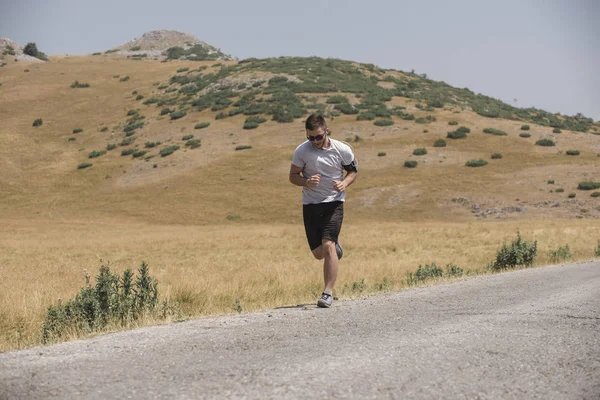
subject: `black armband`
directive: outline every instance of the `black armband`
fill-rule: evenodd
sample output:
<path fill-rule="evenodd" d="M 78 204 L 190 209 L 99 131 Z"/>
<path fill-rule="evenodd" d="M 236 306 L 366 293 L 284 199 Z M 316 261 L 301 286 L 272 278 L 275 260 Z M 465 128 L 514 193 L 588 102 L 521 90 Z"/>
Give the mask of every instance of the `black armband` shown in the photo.
<path fill-rule="evenodd" d="M 343 169 L 347 171 L 348 172 L 358 172 L 358 167 L 356 159 L 355 159 L 348 165 L 343 165 Z"/>

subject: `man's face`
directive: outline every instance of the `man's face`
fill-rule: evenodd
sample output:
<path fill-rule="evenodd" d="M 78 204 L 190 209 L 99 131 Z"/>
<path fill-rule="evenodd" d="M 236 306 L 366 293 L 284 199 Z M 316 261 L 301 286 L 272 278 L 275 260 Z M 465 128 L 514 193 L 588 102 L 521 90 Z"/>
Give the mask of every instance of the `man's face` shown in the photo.
<path fill-rule="evenodd" d="M 318 127 L 318 128 L 312 131 L 306 130 L 307 138 L 315 147 L 319 148 L 323 148 L 324 144 L 326 143 L 327 129 L 322 127 Z"/>

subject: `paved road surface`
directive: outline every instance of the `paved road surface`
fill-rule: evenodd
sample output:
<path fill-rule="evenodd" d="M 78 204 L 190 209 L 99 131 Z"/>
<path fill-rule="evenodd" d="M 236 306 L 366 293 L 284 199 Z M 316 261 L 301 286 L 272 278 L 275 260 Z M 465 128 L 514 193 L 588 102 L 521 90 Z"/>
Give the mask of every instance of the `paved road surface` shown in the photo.
<path fill-rule="evenodd" d="M 279 309 L 266 312 L 205 319 L 108 335 L 92 339 L 10 353 L 0 354 L 0 399 L 84 398 L 89 399 L 126 398 L 145 399 L 248 398 L 263 399 L 272 398 L 327 399 L 331 398 L 426 399 L 600 399 L 600 261 L 564 266 L 554 266 L 472 278 L 448 284 L 411 290 L 355 301 L 340 301 L 330 310 L 317 309 L 313 306 Z"/>

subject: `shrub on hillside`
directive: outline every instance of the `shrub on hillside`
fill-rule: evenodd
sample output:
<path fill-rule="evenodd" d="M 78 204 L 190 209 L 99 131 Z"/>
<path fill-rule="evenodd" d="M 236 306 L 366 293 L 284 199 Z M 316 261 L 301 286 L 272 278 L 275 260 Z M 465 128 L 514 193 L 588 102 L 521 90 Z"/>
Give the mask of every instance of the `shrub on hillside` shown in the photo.
<path fill-rule="evenodd" d="M 531 134 L 527 133 L 520 133 L 519 136 L 523 138 L 527 138 L 531 137 Z"/>
<path fill-rule="evenodd" d="M 201 141 L 198 139 L 189 139 L 185 144 L 185 146 L 190 148 L 193 149 L 197 148 L 201 146 Z"/>
<path fill-rule="evenodd" d="M 408 160 L 404 162 L 404 167 L 409 168 L 416 168 L 418 163 L 417 162 L 417 161 L 412 160 Z"/>
<path fill-rule="evenodd" d="M 496 129 L 492 128 L 485 128 L 483 131 L 484 133 L 491 134 L 499 136 L 504 136 L 508 135 L 507 133 L 501 130 Z"/>
<path fill-rule="evenodd" d="M 600 189 L 600 182 L 586 181 L 584 182 L 580 182 L 578 185 L 578 189 L 581 190 L 593 190 Z"/>
<path fill-rule="evenodd" d="M 375 120 L 373 124 L 376 126 L 384 127 L 385 126 L 390 126 L 394 124 L 393 120 L 389 119 L 378 119 L 380 120 Z"/>
<path fill-rule="evenodd" d="M 168 108 L 163 108 L 160 113 L 161 116 L 164 115 L 171 113 L 171 110 Z"/>
<path fill-rule="evenodd" d="M 136 96 L 136 101 L 142 100 L 144 97 L 144 96 L 140 94 Z"/>
<path fill-rule="evenodd" d="M 566 153 L 568 155 L 576 156 L 580 155 L 580 151 L 576 150 L 567 150 Z"/>
<path fill-rule="evenodd" d="M 380 152 L 376 155 L 379 157 L 386 156 L 386 152 Z"/>
<path fill-rule="evenodd" d="M 453 125 L 451 126 L 455 125 L 458 125 L 458 122 L 454 120 L 453 121 L 449 121 L 448 124 L 449 125 Z"/>
<path fill-rule="evenodd" d="M 576 197 L 576 193 L 570 193 L 568 196 L 568 198 L 574 198 Z"/>
<path fill-rule="evenodd" d="M 522 125 L 521 127 L 521 131 L 522 130 L 526 131 L 530 129 L 530 126 L 528 125 Z"/>
<path fill-rule="evenodd" d="M 245 123 L 253 123 L 260 124 L 266 122 L 266 118 L 259 116 L 250 116 L 246 118 Z"/>
<path fill-rule="evenodd" d="M 249 149 L 252 149 L 252 146 L 248 145 L 239 145 L 235 147 L 236 152 L 237 151 Z"/>
<path fill-rule="evenodd" d="M 564 192 L 564 188 L 557 188 L 555 192 L 557 193 L 561 193 Z"/>
<path fill-rule="evenodd" d="M 189 135 L 184 135 L 182 138 L 182 140 L 186 141 L 191 139 L 195 136 L 192 134 L 187 134 Z"/>
<path fill-rule="evenodd" d="M 88 158 L 96 158 L 105 154 L 106 154 L 106 150 L 97 151 L 95 150 L 88 154 Z"/>
<path fill-rule="evenodd" d="M 468 160 L 465 165 L 468 167 L 481 167 L 486 165 L 489 163 L 485 160 L 481 159 L 477 160 Z"/>
<path fill-rule="evenodd" d="M 516 238 L 509 247 L 505 242 L 501 249 L 497 252 L 495 261 L 489 265 L 489 269 L 498 270 L 509 268 L 513 268 L 517 266 L 531 266 L 535 261 L 537 253 L 537 240 L 532 244 L 521 237 L 520 233 L 518 233 Z"/>
<path fill-rule="evenodd" d="M 349 102 L 347 97 L 342 95 L 334 95 L 336 96 L 329 97 L 326 102 L 329 104 L 334 104 L 347 103 Z"/>
<path fill-rule="evenodd" d="M 416 148 L 415 150 L 414 148 L 413 155 L 421 156 L 419 155 L 426 155 L 427 153 L 427 152 L 426 148 Z"/>
<path fill-rule="evenodd" d="M 33 127 L 37 127 L 42 125 L 43 124 L 43 120 L 40 118 L 39 118 L 35 120 L 34 121 L 32 125 Z"/>
<path fill-rule="evenodd" d="M 85 285 L 74 298 L 64 303 L 49 307 L 42 328 L 42 340 L 44 344 L 73 334 L 95 332 L 101 331 L 107 327 L 116 325 L 124 327 L 133 326 L 137 320 L 147 316 L 163 319 L 172 312 L 166 300 L 159 308 L 158 281 L 150 276 L 148 265 L 143 261 L 138 270 L 137 279 L 129 268 L 124 271 L 122 277 L 110 271 L 109 266 L 102 265 L 94 285 L 91 284 L 89 275 L 86 275 L 86 281 Z"/>
<path fill-rule="evenodd" d="M 591 192 L 591 197 L 596 198 L 596 197 L 600 197 L 600 192 L 593 192 L 592 194 Z"/>
<path fill-rule="evenodd" d="M 75 134 L 83 132 L 83 129 L 81 128 L 74 128 L 72 131 L 73 134 Z"/>
<path fill-rule="evenodd" d="M 189 68 L 187 67 L 182 67 L 184 68 L 180 68 L 175 71 L 178 73 L 185 72 L 189 70 Z"/>
<path fill-rule="evenodd" d="M 133 152 L 136 150 L 132 149 L 124 149 L 126 150 L 122 150 L 121 155 L 122 156 L 127 156 L 133 154 Z"/>
<path fill-rule="evenodd" d="M 160 142 L 146 142 L 144 145 L 145 148 L 153 148 L 160 144 Z"/>
<path fill-rule="evenodd" d="M 182 118 L 188 114 L 186 112 L 182 110 L 178 110 L 171 113 L 170 116 L 171 120 L 176 120 Z"/>
<path fill-rule="evenodd" d="M 562 132 L 560 128 L 554 128 L 553 131 L 553 133 L 560 133 Z"/>
<path fill-rule="evenodd" d="M 446 141 L 443 139 L 439 139 L 434 142 L 433 147 L 446 147 Z"/>
<path fill-rule="evenodd" d="M 457 129 L 456 128 L 456 132 L 463 133 L 467 134 L 471 132 L 470 128 L 463 126 L 462 126 Z"/>
<path fill-rule="evenodd" d="M 75 80 L 71 85 L 70 87 L 73 88 L 87 88 L 91 86 L 87 83 L 81 83 L 77 80 Z"/>
<path fill-rule="evenodd" d="M 260 123 L 252 122 L 245 122 L 243 125 L 243 129 L 249 130 L 258 128 L 259 124 Z"/>
<path fill-rule="evenodd" d="M 554 146 L 555 146 L 555 142 L 553 140 L 549 139 L 539 139 L 541 140 L 537 140 L 535 144 L 539 146 L 549 147 Z"/>
<path fill-rule="evenodd" d="M 415 121 L 415 123 L 426 124 L 437 121 L 435 116 L 427 115 L 429 116 L 417 118 Z"/>
<path fill-rule="evenodd" d="M 334 108 L 338 110 L 344 114 L 349 115 L 358 114 L 360 110 L 359 109 L 354 107 L 348 103 L 338 103 L 340 104 L 336 104 Z"/>
<path fill-rule="evenodd" d="M 448 132 L 447 134 L 447 138 L 452 139 L 457 139 L 466 138 L 467 136 L 465 132 L 461 132 L 457 130 L 457 131 Z"/>
<path fill-rule="evenodd" d="M 503 157 L 502 154 L 498 153 L 493 153 L 491 156 L 492 159 L 501 159 Z"/>
<path fill-rule="evenodd" d="M 84 163 L 80 163 L 77 168 L 80 169 L 84 169 L 92 166 L 94 164 L 87 162 L 82 162 Z"/>
<path fill-rule="evenodd" d="M 163 147 L 165 148 L 161 149 L 159 153 L 161 157 L 165 157 L 172 154 L 179 149 L 180 149 L 180 146 L 174 145 L 170 145 L 172 146 Z"/>
<path fill-rule="evenodd" d="M 550 261 L 554 263 L 560 263 L 566 261 L 572 260 L 573 257 L 570 249 L 568 245 L 568 243 L 565 247 L 559 246 L 559 248 L 555 250 L 550 251 L 548 254 Z"/>
<path fill-rule="evenodd" d="M 147 152 L 148 151 L 142 150 L 137 150 L 133 152 L 132 155 L 133 158 L 140 158 L 144 156 Z"/>
<path fill-rule="evenodd" d="M 130 78 L 129 76 L 125 76 L 121 78 L 120 77 L 120 82 L 127 82 Z"/>
<path fill-rule="evenodd" d="M 37 45 L 31 42 L 26 44 L 23 50 L 23 53 L 30 56 L 46 61 L 48 60 L 46 55 L 42 52 L 37 49 Z"/>
<path fill-rule="evenodd" d="M 359 121 L 365 120 L 369 120 L 370 121 L 375 119 L 376 117 L 375 113 L 371 111 L 365 111 L 367 112 L 362 112 L 358 114 L 357 119 Z"/>
<path fill-rule="evenodd" d="M 108 151 L 114 150 L 117 146 L 117 144 L 108 144 L 106 148 L 107 152 Z"/>
<path fill-rule="evenodd" d="M 210 122 L 201 122 L 203 123 L 199 123 L 194 126 L 195 129 L 202 129 L 207 127 L 210 126 Z"/>

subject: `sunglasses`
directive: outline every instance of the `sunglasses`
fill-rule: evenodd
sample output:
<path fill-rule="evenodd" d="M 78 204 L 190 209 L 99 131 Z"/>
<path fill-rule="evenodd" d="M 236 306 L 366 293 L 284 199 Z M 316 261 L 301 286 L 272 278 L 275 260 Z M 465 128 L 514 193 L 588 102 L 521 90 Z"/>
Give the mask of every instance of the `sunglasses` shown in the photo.
<path fill-rule="evenodd" d="M 322 134 L 318 135 L 312 136 L 311 135 L 307 135 L 307 139 L 312 142 L 315 141 L 319 141 L 323 139 L 324 135 Z M 328 134 L 328 130 L 325 130 L 325 134 Z"/>

